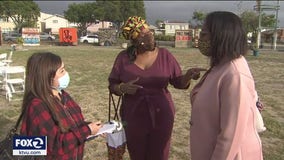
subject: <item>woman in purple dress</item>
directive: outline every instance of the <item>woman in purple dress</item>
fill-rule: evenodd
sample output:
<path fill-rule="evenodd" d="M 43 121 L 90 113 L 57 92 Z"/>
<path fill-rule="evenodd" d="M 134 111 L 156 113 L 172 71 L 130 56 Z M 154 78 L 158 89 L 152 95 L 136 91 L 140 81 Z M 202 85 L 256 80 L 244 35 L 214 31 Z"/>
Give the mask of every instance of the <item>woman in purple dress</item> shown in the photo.
<path fill-rule="evenodd" d="M 123 95 L 122 105 L 120 111 L 121 120 L 125 122 L 125 128 L 128 148 L 131 160 L 167 160 L 169 154 L 170 142 L 174 119 L 175 112 L 174 105 L 171 95 L 167 87 L 169 83 L 177 89 L 188 89 L 191 79 L 198 79 L 201 71 L 205 70 L 200 68 L 195 68 L 189 69 L 183 76 L 180 66 L 173 55 L 166 49 L 157 47 L 153 35 L 145 21 L 142 17 L 132 16 L 126 21 L 122 32 L 124 37 L 131 42 L 132 45 L 118 54 L 115 61 L 111 72 L 109 76 L 109 88 L 111 92 L 117 95 Z"/>

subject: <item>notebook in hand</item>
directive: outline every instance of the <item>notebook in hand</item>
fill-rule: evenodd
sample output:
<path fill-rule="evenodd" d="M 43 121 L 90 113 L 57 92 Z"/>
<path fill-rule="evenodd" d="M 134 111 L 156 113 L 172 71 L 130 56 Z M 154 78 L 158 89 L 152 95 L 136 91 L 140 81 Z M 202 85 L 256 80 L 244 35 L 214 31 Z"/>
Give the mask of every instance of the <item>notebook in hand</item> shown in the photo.
<path fill-rule="evenodd" d="M 89 140 L 93 139 L 102 134 L 107 133 L 113 133 L 116 129 L 116 124 L 112 123 L 113 124 L 107 123 L 105 124 L 101 127 L 97 133 L 98 134 L 88 136 L 87 139 L 88 140 Z"/>

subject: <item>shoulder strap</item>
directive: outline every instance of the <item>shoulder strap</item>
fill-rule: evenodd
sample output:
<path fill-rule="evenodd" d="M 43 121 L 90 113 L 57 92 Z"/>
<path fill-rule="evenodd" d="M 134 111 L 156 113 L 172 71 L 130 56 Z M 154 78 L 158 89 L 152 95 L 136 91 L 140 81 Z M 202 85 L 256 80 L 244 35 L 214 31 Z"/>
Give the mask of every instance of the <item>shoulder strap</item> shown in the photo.
<path fill-rule="evenodd" d="M 22 111 L 16 123 L 15 127 L 16 131 L 23 117 L 25 109 L 23 110 Z"/>
<path fill-rule="evenodd" d="M 15 134 L 17 131 L 19 125 L 23 117 L 24 113 L 26 109 L 23 109 L 18 119 L 17 120 L 17 121 L 14 127 L 10 130 L 10 134 Z"/>

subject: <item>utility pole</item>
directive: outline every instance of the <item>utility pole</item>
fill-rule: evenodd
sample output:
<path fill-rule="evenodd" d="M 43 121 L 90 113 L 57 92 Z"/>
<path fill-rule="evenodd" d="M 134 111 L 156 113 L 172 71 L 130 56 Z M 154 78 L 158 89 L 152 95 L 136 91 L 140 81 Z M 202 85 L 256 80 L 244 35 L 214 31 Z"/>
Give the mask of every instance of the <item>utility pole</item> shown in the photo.
<path fill-rule="evenodd" d="M 278 18 L 278 11 L 280 7 L 279 4 L 279 0 L 277 0 L 277 5 L 261 5 L 261 0 L 256 0 L 257 5 L 255 7 L 254 5 L 254 10 L 258 11 L 258 22 L 257 39 L 257 46 L 255 47 L 259 48 L 261 45 L 261 32 L 262 28 L 261 24 L 262 18 L 262 11 L 275 11 L 275 20 L 273 36 L 271 50 L 273 45 L 273 49 L 276 50 L 277 38 L 277 34 Z"/>
<path fill-rule="evenodd" d="M 277 2 L 277 6 L 275 6 L 276 13 L 275 20 L 274 32 L 273 37 L 273 49 L 276 50 L 277 42 L 277 34 L 278 20 L 278 16 L 279 4 L 279 0 Z"/>
<path fill-rule="evenodd" d="M 259 48 L 261 43 L 261 15 L 262 11 L 261 6 L 261 0 L 256 0 L 257 6 L 256 4 L 256 9 L 258 12 L 258 18 L 259 18 L 258 22 L 258 26 L 257 39 L 257 48 Z"/>

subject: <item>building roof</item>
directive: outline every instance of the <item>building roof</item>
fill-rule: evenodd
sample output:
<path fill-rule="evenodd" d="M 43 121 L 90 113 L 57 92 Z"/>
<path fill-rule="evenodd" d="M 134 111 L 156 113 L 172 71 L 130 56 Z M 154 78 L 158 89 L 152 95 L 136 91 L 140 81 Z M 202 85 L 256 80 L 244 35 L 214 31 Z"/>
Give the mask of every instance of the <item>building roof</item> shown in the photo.
<path fill-rule="evenodd" d="M 152 29 L 157 29 L 157 27 L 153 25 L 149 25 L 149 28 Z"/>
<path fill-rule="evenodd" d="M 64 16 L 57 14 L 55 14 L 50 16 L 46 18 L 43 19 L 45 20 L 55 17 L 57 17 L 65 19 Z"/>
<path fill-rule="evenodd" d="M 188 25 L 188 22 L 176 20 L 168 20 L 163 22 L 166 24 L 173 23 L 177 23 L 181 24 L 182 22 L 182 24 L 187 23 Z"/>

